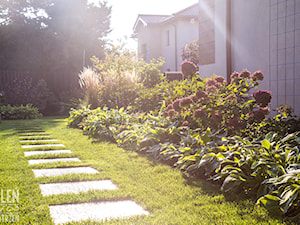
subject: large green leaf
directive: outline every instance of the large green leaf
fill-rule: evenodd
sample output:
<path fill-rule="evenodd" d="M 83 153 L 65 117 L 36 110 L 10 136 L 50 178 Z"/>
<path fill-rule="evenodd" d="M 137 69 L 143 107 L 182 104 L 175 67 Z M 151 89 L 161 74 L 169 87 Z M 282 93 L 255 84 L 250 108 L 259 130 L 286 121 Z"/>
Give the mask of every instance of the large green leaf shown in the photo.
<path fill-rule="evenodd" d="M 266 139 L 262 141 L 261 140 L 262 147 L 263 147 L 269 151 L 271 148 L 271 143 Z"/>

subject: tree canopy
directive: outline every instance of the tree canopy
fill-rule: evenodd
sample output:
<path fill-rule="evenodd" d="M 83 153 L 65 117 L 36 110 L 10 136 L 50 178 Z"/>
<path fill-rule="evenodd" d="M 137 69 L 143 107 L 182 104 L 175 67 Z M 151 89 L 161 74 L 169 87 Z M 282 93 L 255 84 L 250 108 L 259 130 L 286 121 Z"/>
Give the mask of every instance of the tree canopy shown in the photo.
<path fill-rule="evenodd" d="M 0 7 L 0 70 L 18 70 L 63 72 L 70 71 L 77 72 L 82 69 L 83 65 L 88 63 L 90 57 L 95 55 L 101 58 L 103 54 L 105 41 L 104 38 L 110 31 L 110 20 L 111 8 L 104 2 L 100 2 L 92 4 L 87 0 L 26 0 L 22 1 L 16 0 L 1 0 Z M 85 54 L 86 63 L 82 62 Z"/>

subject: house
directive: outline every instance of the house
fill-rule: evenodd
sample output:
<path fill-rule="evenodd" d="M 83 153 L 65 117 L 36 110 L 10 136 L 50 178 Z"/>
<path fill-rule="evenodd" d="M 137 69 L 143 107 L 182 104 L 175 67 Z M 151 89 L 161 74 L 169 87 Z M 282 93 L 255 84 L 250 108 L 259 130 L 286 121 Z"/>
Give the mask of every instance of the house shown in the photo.
<path fill-rule="evenodd" d="M 300 0 L 199 0 L 199 36 L 201 61 L 199 67 L 199 71 L 202 76 L 209 76 L 214 73 L 228 77 L 234 71 L 241 71 L 245 68 L 252 72 L 259 70 L 263 71 L 265 77 L 258 89 L 272 91 L 271 109 L 275 110 L 279 106 L 283 104 L 287 104 L 293 107 L 297 115 L 300 116 Z"/>
<path fill-rule="evenodd" d="M 135 36 L 138 40 L 138 55 L 147 60 L 161 56 L 165 57 L 166 63 L 164 70 L 178 70 L 181 62 L 181 54 L 183 46 L 195 39 L 199 40 L 199 51 L 200 57 L 199 70 L 200 76 L 206 77 L 216 74 L 224 76 L 228 79 L 233 71 L 241 72 L 244 68 L 252 72 L 259 70 L 263 71 L 265 77 L 258 89 L 272 91 L 271 109 L 275 110 L 280 105 L 287 104 L 293 107 L 296 114 L 300 117 L 300 0 L 199 0 L 198 4 L 192 6 L 170 16 L 139 15 L 134 27 Z"/>
<path fill-rule="evenodd" d="M 146 62 L 150 62 L 151 59 L 156 58 L 163 57 L 166 62 L 161 70 L 166 71 L 179 71 L 182 60 L 181 53 L 182 55 L 182 50 L 186 44 L 198 39 L 199 36 L 198 13 L 199 8 L 197 3 L 189 7 L 171 15 L 139 15 L 134 25 L 133 31 L 134 31 L 133 37 L 138 39 L 138 58 L 143 58 Z"/>

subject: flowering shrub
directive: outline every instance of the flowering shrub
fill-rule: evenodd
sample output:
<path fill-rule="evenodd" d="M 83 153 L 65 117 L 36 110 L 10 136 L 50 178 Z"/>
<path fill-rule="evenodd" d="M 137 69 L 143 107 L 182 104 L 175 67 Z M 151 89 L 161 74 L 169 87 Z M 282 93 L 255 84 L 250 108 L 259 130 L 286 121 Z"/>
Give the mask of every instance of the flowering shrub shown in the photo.
<path fill-rule="evenodd" d="M 177 120 L 184 121 L 189 121 L 189 126 L 193 129 L 200 128 L 203 130 L 210 128 L 216 130 L 221 129 L 225 129 L 228 135 L 237 134 L 246 127 L 247 124 L 258 123 L 262 122 L 270 112 L 270 110 L 267 106 L 271 100 L 271 93 L 267 91 L 258 91 L 253 94 L 253 96 L 250 95 L 250 90 L 258 86 L 258 81 L 263 78 L 262 72 L 256 72 L 251 76 L 251 72 L 244 70 L 240 73 L 236 72 L 232 74 L 232 80 L 231 84 L 227 85 L 225 79 L 220 76 L 214 76 L 203 81 L 196 81 L 199 83 L 203 83 L 197 91 L 187 96 L 176 99 L 168 103 L 163 116 L 167 117 L 169 116 L 173 121 Z M 170 109 L 173 109 L 179 113 L 175 114 L 173 112 L 171 117 L 169 113 Z"/>

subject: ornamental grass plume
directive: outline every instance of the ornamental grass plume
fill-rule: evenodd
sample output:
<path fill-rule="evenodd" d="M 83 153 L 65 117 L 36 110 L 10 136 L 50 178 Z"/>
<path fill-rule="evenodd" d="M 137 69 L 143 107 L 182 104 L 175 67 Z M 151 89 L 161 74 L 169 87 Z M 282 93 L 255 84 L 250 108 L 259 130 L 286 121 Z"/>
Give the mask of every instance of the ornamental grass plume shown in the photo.
<path fill-rule="evenodd" d="M 265 90 L 261 90 L 259 91 L 258 91 L 254 93 L 253 92 L 253 96 L 255 99 L 257 104 L 261 107 L 265 107 L 270 103 L 272 96 L 271 92 Z"/>
<path fill-rule="evenodd" d="M 262 81 L 264 78 L 264 73 L 263 75 L 262 71 L 257 71 L 253 73 L 251 78 L 252 78 L 253 81 Z"/>

